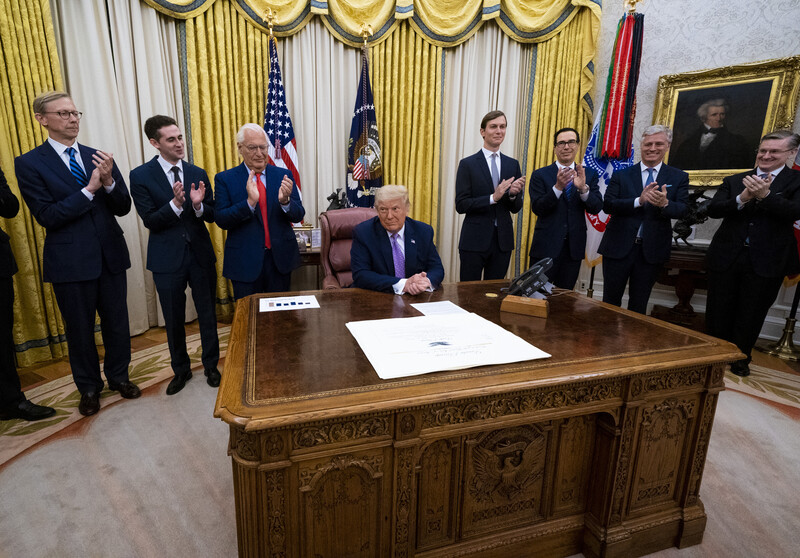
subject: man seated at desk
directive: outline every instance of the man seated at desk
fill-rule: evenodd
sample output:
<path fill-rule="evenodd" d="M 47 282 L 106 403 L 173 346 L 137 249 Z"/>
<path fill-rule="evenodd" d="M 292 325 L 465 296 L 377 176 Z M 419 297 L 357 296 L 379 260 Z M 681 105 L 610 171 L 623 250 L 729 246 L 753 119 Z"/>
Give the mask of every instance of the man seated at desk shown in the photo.
<path fill-rule="evenodd" d="M 379 215 L 354 227 L 351 251 L 351 266 L 355 287 L 391 293 L 414 295 L 437 288 L 443 280 L 444 270 L 433 240 L 433 230 L 431 226 L 407 217 L 410 207 L 407 188 L 401 185 L 385 185 L 377 190 L 375 197 L 375 208 Z"/>

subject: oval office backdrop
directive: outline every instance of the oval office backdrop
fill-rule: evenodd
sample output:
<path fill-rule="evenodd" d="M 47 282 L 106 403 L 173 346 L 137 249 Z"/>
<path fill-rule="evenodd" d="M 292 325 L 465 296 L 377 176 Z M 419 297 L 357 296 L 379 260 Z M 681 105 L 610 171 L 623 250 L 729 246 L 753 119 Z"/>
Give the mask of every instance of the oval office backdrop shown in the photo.
<path fill-rule="evenodd" d="M 369 23 L 367 50 L 383 163 L 384 183 L 405 184 L 412 201 L 411 217 L 431 224 L 445 269 L 445 282 L 458 278 L 458 237 L 463 218 L 454 208 L 456 168 L 460 160 L 481 147 L 480 118 L 494 108 L 506 112 L 508 129 L 502 152 L 518 160 L 525 175 L 553 162 L 552 133 L 563 127 L 576 128 L 585 141 L 602 99 L 617 23 L 626 10 L 621 0 L 466 0 L 457 5 L 433 0 L 331 1 L 257 0 L 35 0 L 28 2 L 0 0 L 0 35 L 3 66 L 0 72 L 0 164 L 14 192 L 19 194 L 12 160 L 42 143 L 46 135 L 33 116 L 30 104 L 36 95 L 50 89 L 69 91 L 83 116 L 79 141 L 113 153 L 123 175 L 157 154 L 141 131 L 145 120 L 156 113 L 175 116 L 187 140 L 187 158 L 212 176 L 239 163 L 235 135 L 242 123 L 263 123 L 269 65 L 268 7 L 277 14 L 273 22 L 286 97 L 295 132 L 306 220 L 315 227 L 331 193 L 346 186 L 346 151 L 361 66 L 362 27 Z M 714 0 L 710 2 L 647 0 L 636 7 L 646 16 L 633 145 L 637 146 L 642 129 L 652 123 L 659 76 L 797 55 L 800 4 L 767 0 Z M 15 278 L 15 340 L 20 367 L 65 355 L 64 327 L 50 285 L 41 281 L 41 255 L 45 234 L 23 203 L 18 217 L 3 221 L 20 269 Z M 131 334 L 139 333 L 160 323 L 155 288 L 144 264 L 148 233 L 134 211 L 119 219 L 133 261 L 127 276 Z M 535 220 L 527 200 L 514 222 L 516 247 L 508 277 L 525 270 Z M 225 231 L 210 224 L 219 278 L 216 296 L 219 315 L 230 315 L 233 309 L 231 284 L 221 277 Z M 783 289 L 768 317 L 761 336 L 779 338 L 794 290 Z M 670 288 L 656 287 L 650 303 L 672 305 L 676 300 Z M 718 223 L 711 221 L 698 228 L 696 244 L 708 244 Z M 586 290 L 589 271 L 584 263 L 577 289 Z M 600 267 L 594 282 L 595 298 L 603 291 Z M 704 292 L 692 300 L 698 310 L 704 309 Z"/>

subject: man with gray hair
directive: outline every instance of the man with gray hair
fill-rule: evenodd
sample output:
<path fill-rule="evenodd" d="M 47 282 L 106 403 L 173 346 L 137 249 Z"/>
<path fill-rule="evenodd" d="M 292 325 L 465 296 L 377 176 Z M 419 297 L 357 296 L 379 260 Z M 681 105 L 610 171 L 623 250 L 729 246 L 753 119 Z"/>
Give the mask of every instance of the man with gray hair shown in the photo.
<path fill-rule="evenodd" d="M 410 206 L 407 189 L 400 185 L 386 185 L 377 190 L 374 201 L 378 216 L 356 226 L 353 231 L 353 241 L 351 249 L 351 266 L 355 287 L 397 294 L 407 294 L 414 295 L 437 288 L 444 278 L 444 270 L 433 240 L 433 230 L 431 225 L 407 217 Z"/>
<path fill-rule="evenodd" d="M 287 170 L 268 164 L 268 141 L 263 127 L 250 123 L 242 126 L 237 135 L 237 148 L 243 160 L 242 164 L 217 174 L 214 181 L 216 202 L 215 221 L 221 228 L 228 230 L 224 252 L 223 275 L 232 281 L 235 299 L 262 292 L 281 292 L 289 290 L 292 270 L 299 266 L 299 251 L 292 228 L 292 223 L 301 222 L 305 214 L 299 194 Z"/>
<path fill-rule="evenodd" d="M 725 178 L 708 207 L 708 217 L 723 219 L 709 246 L 706 262 L 709 271 L 706 328 L 710 334 L 735 343 L 746 358 L 731 364 L 731 371 L 738 376 L 748 376 L 752 348 L 757 340 L 765 318 L 780 289 L 784 276 L 800 273 L 800 262 L 792 224 L 800 218 L 800 172 L 791 168 L 800 147 L 800 136 L 787 130 L 779 130 L 763 136 L 757 153 L 755 169 Z"/>
<path fill-rule="evenodd" d="M 628 310 L 646 314 L 649 297 L 661 267 L 670 257 L 672 238 L 671 219 L 679 219 L 686 213 L 689 181 L 687 173 L 662 163 L 671 143 L 672 131 L 666 126 L 656 125 L 644 129 L 640 146 L 641 163 L 613 173 L 605 192 L 603 209 L 611 217 L 598 250 L 603 257 L 603 301 L 620 306 L 625 287 L 629 283 Z"/>
<path fill-rule="evenodd" d="M 700 126 L 686 139 L 678 146 L 675 153 L 669 159 L 670 165 L 686 170 L 725 169 L 746 168 L 752 165 L 753 157 L 746 139 L 740 135 L 734 134 L 725 127 L 725 123 L 729 110 L 729 103 L 724 98 L 710 99 L 699 106 L 697 114 L 701 121 Z"/>

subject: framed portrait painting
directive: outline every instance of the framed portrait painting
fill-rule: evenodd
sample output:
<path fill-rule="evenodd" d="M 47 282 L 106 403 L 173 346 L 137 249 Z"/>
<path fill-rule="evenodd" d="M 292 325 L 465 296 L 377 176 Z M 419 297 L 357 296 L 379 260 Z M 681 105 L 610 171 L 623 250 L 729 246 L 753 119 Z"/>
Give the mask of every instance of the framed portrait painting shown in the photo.
<path fill-rule="evenodd" d="M 760 137 L 774 129 L 792 129 L 800 92 L 800 55 L 789 58 L 752 63 L 709 70 L 661 76 L 659 80 L 653 123 L 669 125 L 673 131 L 673 141 L 665 162 L 689 172 L 691 184 L 697 186 L 714 186 L 720 184 L 725 176 L 753 168 Z"/>

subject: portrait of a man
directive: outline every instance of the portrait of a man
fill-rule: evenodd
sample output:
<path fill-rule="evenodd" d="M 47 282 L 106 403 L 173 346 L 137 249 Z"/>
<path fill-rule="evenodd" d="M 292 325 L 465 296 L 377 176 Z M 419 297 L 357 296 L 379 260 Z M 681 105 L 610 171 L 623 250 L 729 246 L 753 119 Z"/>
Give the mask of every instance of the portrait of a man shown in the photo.
<path fill-rule="evenodd" d="M 675 112 L 673 149 L 668 158 L 669 164 L 683 170 L 731 170 L 752 168 L 755 161 L 755 148 L 762 133 L 767 113 L 772 85 L 770 80 L 679 91 Z"/>

